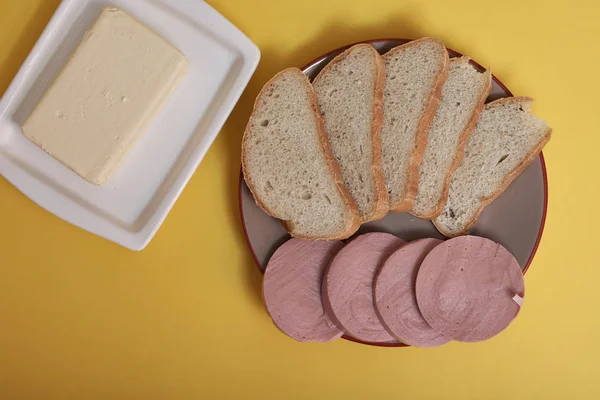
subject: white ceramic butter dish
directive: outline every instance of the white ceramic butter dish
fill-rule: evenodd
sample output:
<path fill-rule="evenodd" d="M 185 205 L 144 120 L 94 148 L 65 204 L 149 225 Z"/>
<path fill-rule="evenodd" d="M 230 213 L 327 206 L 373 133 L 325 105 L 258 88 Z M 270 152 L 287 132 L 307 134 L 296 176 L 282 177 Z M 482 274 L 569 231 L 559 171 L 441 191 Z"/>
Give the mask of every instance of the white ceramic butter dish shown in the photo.
<path fill-rule="evenodd" d="M 66 221 L 133 250 L 143 250 L 158 229 L 214 140 L 255 70 L 260 57 L 259 49 L 238 29 L 202 0 L 63 0 L 51 20 L 0 102 L 0 174 L 36 203 Z M 85 33 L 107 5 L 120 8 L 179 49 L 190 63 L 187 75 L 182 79 L 115 174 L 104 185 L 96 186 L 88 183 L 23 136 L 20 128 L 77 47 Z"/>

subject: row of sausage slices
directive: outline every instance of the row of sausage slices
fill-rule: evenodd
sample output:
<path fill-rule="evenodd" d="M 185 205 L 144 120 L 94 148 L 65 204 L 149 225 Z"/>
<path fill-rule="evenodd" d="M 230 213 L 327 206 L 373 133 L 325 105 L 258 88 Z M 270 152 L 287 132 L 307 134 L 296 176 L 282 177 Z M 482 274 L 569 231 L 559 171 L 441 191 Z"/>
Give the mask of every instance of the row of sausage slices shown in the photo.
<path fill-rule="evenodd" d="M 388 233 L 374 232 L 361 235 L 346 244 L 340 241 L 306 241 L 294 238 L 283 244 L 270 259 L 264 275 L 263 294 L 268 312 L 274 323 L 283 333 L 300 342 L 329 342 L 345 334 L 361 341 L 373 343 L 400 343 L 420 347 L 436 347 L 451 341 L 476 342 L 491 338 L 506 328 L 517 315 L 522 305 L 524 294 L 524 280 L 519 264 L 509 251 L 489 239 L 473 236 L 464 236 L 444 241 L 431 238 L 408 242 Z"/>

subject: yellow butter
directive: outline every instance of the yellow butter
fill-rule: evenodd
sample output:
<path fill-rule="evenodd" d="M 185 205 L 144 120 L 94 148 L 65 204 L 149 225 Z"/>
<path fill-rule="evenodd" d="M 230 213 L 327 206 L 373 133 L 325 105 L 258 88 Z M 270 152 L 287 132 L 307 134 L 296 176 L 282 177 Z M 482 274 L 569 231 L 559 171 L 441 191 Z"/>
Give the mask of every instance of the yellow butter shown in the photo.
<path fill-rule="evenodd" d="M 187 71 L 188 63 L 184 55 L 169 43 L 121 10 L 113 8 L 106 8 L 84 38 L 66 65 L 22 127 L 23 135 L 89 182 L 99 185 L 107 181 L 123 161 L 130 150 L 152 120 L 170 93 Z"/>

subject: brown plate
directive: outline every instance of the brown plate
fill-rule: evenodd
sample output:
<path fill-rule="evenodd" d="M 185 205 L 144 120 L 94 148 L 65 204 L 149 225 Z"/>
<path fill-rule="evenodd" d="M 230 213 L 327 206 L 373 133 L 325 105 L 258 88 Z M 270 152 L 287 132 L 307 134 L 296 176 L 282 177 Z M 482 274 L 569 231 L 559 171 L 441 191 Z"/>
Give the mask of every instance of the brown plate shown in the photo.
<path fill-rule="evenodd" d="M 525 274 L 531 263 L 542 236 L 547 211 L 548 191 L 547 177 L 543 154 L 540 154 L 532 163 L 505 191 L 501 196 L 483 210 L 477 222 L 470 230 L 470 234 L 485 237 L 500 243 L 514 255 Z M 240 186 L 239 197 L 241 220 L 249 248 L 259 269 L 263 271 L 274 251 L 290 237 L 278 220 L 268 215 L 258 208 L 240 173 Z M 362 225 L 356 235 L 372 231 L 380 231 L 392 233 L 407 241 L 431 237 L 444 239 L 429 220 L 423 220 L 406 213 L 389 212 L 383 219 Z M 301 69 L 312 80 L 328 62 L 353 44 L 332 51 L 318 58 Z M 365 42 L 370 44 L 382 54 L 392 48 L 409 41 L 405 39 L 379 39 Z M 513 95 L 494 75 L 492 90 L 486 102 Z M 462 56 L 458 52 L 448 49 L 450 57 Z M 470 62 L 480 70 L 484 69 L 479 63 Z M 382 344 L 386 346 L 399 346 L 399 344 Z M 343 336 L 347 339 L 357 341 L 349 337 Z"/>

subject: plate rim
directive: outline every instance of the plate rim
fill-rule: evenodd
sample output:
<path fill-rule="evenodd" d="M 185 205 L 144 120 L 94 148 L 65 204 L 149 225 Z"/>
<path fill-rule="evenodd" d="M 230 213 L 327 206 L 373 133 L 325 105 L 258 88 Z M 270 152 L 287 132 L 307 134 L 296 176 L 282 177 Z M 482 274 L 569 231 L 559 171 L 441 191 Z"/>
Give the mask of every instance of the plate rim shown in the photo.
<path fill-rule="evenodd" d="M 544 200 L 541 221 L 537 237 L 530 255 L 525 265 L 522 270 L 523 276 L 527 272 L 538 250 L 544 231 L 548 208 L 548 179 L 545 161 L 542 150 L 539 155 L 542 173 L 544 192 Z M 392 41 L 405 42 L 409 42 L 416 39 L 394 38 L 381 38 L 355 42 L 329 51 L 301 67 L 302 72 L 334 54 L 338 54 L 351 47 L 357 44 L 364 43 L 369 44 Z M 244 182 L 243 171 L 241 167 L 240 168 L 238 191 L 239 215 L 247 246 L 250 251 L 255 265 L 261 274 L 265 274 L 252 246 L 245 223 L 242 198 L 242 189 Z M 412 347 L 403 343 L 379 343 L 362 341 L 345 334 L 343 334 L 342 339 L 361 344 L 380 347 Z M 492 72 L 492 80 L 508 94 L 507 98 L 515 96 Z M 445 47 L 452 57 L 462 57 L 463 54 L 448 47 Z M 481 70 L 487 70 L 482 65 L 470 58 L 469 62 Z"/>

